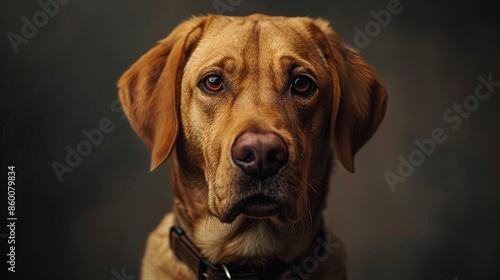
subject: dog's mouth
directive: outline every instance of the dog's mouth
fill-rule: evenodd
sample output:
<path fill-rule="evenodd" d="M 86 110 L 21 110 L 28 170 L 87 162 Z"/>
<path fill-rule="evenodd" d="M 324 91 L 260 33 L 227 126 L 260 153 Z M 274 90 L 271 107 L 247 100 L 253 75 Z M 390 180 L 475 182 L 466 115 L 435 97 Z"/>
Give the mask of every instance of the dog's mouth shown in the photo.
<path fill-rule="evenodd" d="M 276 199 L 268 195 L 262 194 L 256 194 L 238 200 L 226 213 L 220 217 L 221 222 L 228 223 L 232 222 L 240 215 L 244 215 L 250 218 L 258 219 L 261 218 L 268 218 L 277 215 L 283 207 L 283 203 Z"/>

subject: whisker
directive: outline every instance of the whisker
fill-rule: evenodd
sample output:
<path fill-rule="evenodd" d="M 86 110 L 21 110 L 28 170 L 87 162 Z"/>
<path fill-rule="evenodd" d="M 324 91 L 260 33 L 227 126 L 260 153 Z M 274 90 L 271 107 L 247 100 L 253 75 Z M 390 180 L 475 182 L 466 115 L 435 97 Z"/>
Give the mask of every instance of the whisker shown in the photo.
<path fill-rule="evenodd" d="M 309 188 L 310 187 L 317 195 L 318 193 L 318 191 L 312 186 L 313 185 L 308 182 L 306 182 Z"/>

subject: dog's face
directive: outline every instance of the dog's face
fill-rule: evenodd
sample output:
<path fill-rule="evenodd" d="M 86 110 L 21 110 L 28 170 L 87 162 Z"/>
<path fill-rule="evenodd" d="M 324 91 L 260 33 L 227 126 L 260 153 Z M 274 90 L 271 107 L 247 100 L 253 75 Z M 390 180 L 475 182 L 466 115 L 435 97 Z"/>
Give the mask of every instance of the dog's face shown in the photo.
<path fill-rule="evenodd" d="M 321 180 L 328 161 L 328 139 L 332 98 L 332 80 L 328 70 L 327 62 L 319 49 L 309 47 L 314 40 L 301 22 L 286 20 L 273 21 L 267 20 L 239 18 L 235 20 L 224 19 L 214 22 L 207 28 L 190 56 L 184 69 L 180 106 L 182 134 L 185 148 L 203 156 L 202 167 L 208 190 L 208 210 L 223 222 L 230 223 L 240 214 L 256 218 L 276 216 L 282 222 L 289 223 L 302 220 L 310 209 L 308 192 L 321 192 L 321 188 L 315 191 L 307 179 Z"/>
<path fill-rule="evenodd" d="M 325 21 L 302 18 L 268 17 L 260 14 L 247 17 L 212 16 L 192 19 L 179 26 L 171 35 L 138 61 L 119 81 L 121 100 L 133 126 L 153 152 L 153 169 L 166 159 L 175 145 L 173 170 L 176 212 L 189 222 L 195 240 L 206 256 L 213 261 L 261 263 L 273 258 L 288 260 L 301 252 L 310 239 L 289 247 L 286 241 L 317 229 L 320 214 L 326 194 L 332 157 L 337 157 L 348 170 L 353 171 L 353 156 L 375 131 L 384 115 L 386 99 L 385 88 L 372 69 L 353 51 L 344 47 Z"/>

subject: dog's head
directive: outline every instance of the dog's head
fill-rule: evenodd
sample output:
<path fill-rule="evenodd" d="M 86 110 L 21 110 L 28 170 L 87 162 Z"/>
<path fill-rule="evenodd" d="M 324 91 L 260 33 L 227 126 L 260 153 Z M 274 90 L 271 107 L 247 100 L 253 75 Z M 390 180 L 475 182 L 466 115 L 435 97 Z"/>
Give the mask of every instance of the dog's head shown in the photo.
<path fill-rule="evenodd" d="M 387 97 L 385 87 L 372 68 L 367 65 L 357 53 L 344 45 L 325 20 L 319 19 L 276 17 L 253 15 L 246 17 L 209 16 L 193 18 L 181 24 L 165 39 L 136 62 L 119 80 L 120 99 L 133 127 L 152 151 L 152 170 L 163 163 L 173 151 L 173 174 L 176 210 L 190 225 L 195 241 L 210 259 L 221 262 L 242 262 L 256 259 L 263 261 L 277 257 L 284 260 L 300 253 L 310 240 L 305 238 L 304 244 L 290 246 L 284 241 L 318 228 L 320 212 L 326 195 L 332 158 L 337 158 L 349 171 L 354 172 L 353 156 L 374 133 L 384 116 Z"/>

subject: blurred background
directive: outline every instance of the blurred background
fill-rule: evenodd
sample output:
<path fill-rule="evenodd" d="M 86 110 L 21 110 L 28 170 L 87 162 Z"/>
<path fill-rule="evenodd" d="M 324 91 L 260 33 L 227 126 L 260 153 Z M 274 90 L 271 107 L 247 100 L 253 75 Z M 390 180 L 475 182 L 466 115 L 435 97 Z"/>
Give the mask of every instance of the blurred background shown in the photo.
<path fill-rule="evenodd" d="M 116 80 L 128 67 L 183 20 L 191 16 L 208 14 L 245 15 L 257 12 L 274 15 L 322 17 L 329 20 L 343 41 L 360 51 L 363 58 L 376 69 L 386 84 L 390 96 L 386 118 L 375 136 L 356 156 L 356 174 L 350 174 L 340 165 L 332 179 L 325 219 L 346 243 L 352 279 L 500 279 L 500 257 L 499 150 L 500 85 L 483 86 L 479 92 L 490 96 L 481 101 L 473 96 L 481 79 L 500 82 L 500 19 L 495 1 L 432 1 L 428 0 L 324 1 L 253 1 L 247 0 L 171 1 L 21 0 L 0 2 L 1 33 L 0 103 L 1 179 L 7 181 L 7 166 L 16 165 L 16 273 L 8 273 L 3 279 L 138 279 L 145 240 L 172 205 L 168 164 L 149 173 L 149 152 L 123 117 L 117 102 Z M 416 141 L 430 140 L 434 129 L 441 129 L 446 137 L 433 151 L 420 158 Z M 7 272 L 7 223 L 0 227 L 1 271 Z M 86 136 L 104 125 L 110 128 L 90 146 L 85 145 Z M 0 191 L 2 216 L 7 215 L 7 186 Z M 415 166 L 413 172 L 399 165 L 406 161 Z M 79 149 L 86 156 L 66 156 Z M 463 114 L 456 110 L 463 104 Z"/>

